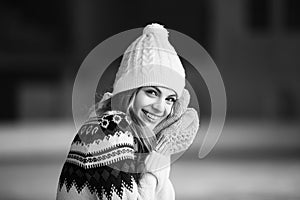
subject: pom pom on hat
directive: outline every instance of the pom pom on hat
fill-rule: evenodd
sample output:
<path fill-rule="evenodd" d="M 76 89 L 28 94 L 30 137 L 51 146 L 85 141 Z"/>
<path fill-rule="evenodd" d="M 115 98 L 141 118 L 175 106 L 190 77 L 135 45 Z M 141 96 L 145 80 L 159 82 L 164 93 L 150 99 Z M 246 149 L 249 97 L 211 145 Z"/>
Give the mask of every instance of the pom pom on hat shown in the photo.
<path fill-rule="evenodd" d="M 143 33 L 144 34 L 149 34 L 153 33 L 156 34 L 160 34 L 161 36 L 161 38 L 165 39 L 166 42 L 168 40 L 169 32 L 162 26 L 164 25 L 156 24 L 150 24 L 152 25 L 148 25 L 144 28 Z"/>
<path fill-rule="evenodd" d="M 145 86 L 159 86 L 168 88 L 174 90 L 180 98 L 185 85 L 185 71 L 179 58 L 173 46 L 169 43 L 168 38 L 169 33 L 161 24 L 150 24 L 145 27 L 142 35 L 135 40 L 127 49 L 124 54 L 118 71 L 115 80 L 113 87 L 113 95 L 128 90 Z"/>

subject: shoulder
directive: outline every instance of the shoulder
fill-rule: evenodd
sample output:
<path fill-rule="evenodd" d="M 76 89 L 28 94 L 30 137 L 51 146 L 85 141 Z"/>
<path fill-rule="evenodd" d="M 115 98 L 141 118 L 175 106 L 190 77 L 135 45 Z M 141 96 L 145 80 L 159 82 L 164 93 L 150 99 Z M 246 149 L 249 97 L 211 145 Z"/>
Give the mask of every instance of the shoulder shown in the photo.
<path fill-rule="evenodd" d="M 114 111 L 108 111 L 99 116 L 96 117 L 89 120 L 96 120 L 99 124 L 100 125 L 102 130 L 113 131 L 123 130 L 127 130 L 128 129 L 130 124 L 131 124 L 131 120 L 130 119 L 124 112 L 118 111 L 112 110 Z"/>
<path fill-rule="evenodd" d="M 119 111 L 108 111 L 100 115 L 90 118 L 82 125 L 77 134 L 85 143 L 90 143 L 96 140 L 102 139 L 100 140 L 108 139 L 113 136 L 118 135 L 116 136 L 121 136 L 122 134 L 131 135 L 130 128 L 131 121 L 129 117 L 124 113 Z"/>
<path fill-rule="evenodd" d="M 133 174 L 135 171 L 134 146 L 133 137 L 129 129 L 130 121 L 126 114 L 118 111 L 109 111 L 99 116 L 89 119 L 79 130 L 72 144 L 61 174 L 59 184 L 59 191 L 66 187 L 68 192 L 72 186 L 76 187 L 77 195 L 81 195 L 82 188 L 88 188 L 92 194 L 96 194 L 101 200 L 103 195 L 108 196 L 110 200 L 113 195 L 117 195 L 121 200 L 123 195 L 123 191 L 127 191 L 129 195 L 134 195 L 135 191 L 132 189 L 136 186 Z"/>
<path fill-rule="evenodd" d="M 131 122 L 125 113 L 118 111 L 107 111 L 101 115 L 96 117 L 91 118 L 86 122 L 82 125 L 72 143 L 69 155 L 68 156 L 68 161 L 73 162 L 86 168 L 90 168 L 92 166 L 101 166 L 116 162 L 117 160 L 130 159 L 134 159 L 134 139 L 131 131 L 129 126 Z"/>

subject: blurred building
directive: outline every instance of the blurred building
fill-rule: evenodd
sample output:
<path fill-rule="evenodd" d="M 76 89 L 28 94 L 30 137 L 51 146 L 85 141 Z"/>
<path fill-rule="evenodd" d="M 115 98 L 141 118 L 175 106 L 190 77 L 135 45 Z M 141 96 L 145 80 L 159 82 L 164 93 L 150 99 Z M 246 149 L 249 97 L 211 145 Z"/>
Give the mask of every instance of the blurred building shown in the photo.
<path fill-rule="evenodd" d="M 229 110 L 236 116 L 249 116 L 267 118 L 271 118 L 290 119 L 299 117 L 299 108 L 298 104 L 300 96 L 298 92 L 300 88 L 299 70 L 300 60 L 298 54 L 300 46 L 300 17 L 298 11 L 300 7 L 299 1 L 291 0 L 264 0 L 260 1 L 252 0 L 236 0 L 222 1 L 215 1 L 214 11 L 216 18 L 214 25 L 214 30 L 215 34 L 214 41 L 215 56 L 224 79 L 229 102 Z"/>
<path fill-rule="evenodd" d="M 299 0 L 211 0 L 187 1 L 175 3 L 168 1 L 143 3 L 136 0 L 127 2 L 87 0 L 89 1 L 71 0 L 41 2 L 36 0 L 28 1 L 11 1 L 5 0 L 0 2 L 1 18 L 0 22 L 2 29 L 0 36 L 0 82 L 2 111 L 0 115 L 0 121 L 15 121 L 31 119 L 38 119 L 42 120 L 71 118 L 71 98 L 73 83 L 78 69 L 83 60 L 94 47 L 107 38 L 118 33 L 132 28 L 143 27 L 151 22 L 158 22 L 163 24 L 167 27 L 181 32 L 191 37 L 200 43 L 210 54 L 219 68 L 225 84 L 228 101 L 228 117 L 250 118 L 295 119 L 299 118 L 300 110 L 298 103 L 300 99 L 299 89 L 300 85 L 299 73 L 300 59 L 298 53 L 300 49 L 300 32 Z M 210 102 L 208 93 L 204 83 L 199 83 L 199 87 L 204 88 L 200 105 L 203 115 L 208 117 L 210 110 Z"/>
<path fill-rule="evenodd" d="M 300 160 L 299 120 L 300 116 L 300 55 L 300 0 L 235 0 L 137 1 L 63 0 L 59 1 L 17 0 L 1 0 L 0 5 L 0 90 L 1 94 L 0 133 L 0 199 L 19 200 L 54 199 L 60 172 L 71 142 L 76 131 L 72 119 L 72 90 L 77 71 L 85 58 L 94 47 L 109 37 L 129 29 L 140 28 L 152 22 L 157 22 L 187 35 L 200 43 L 208 52 L 217 65 L 225 85 L 228 103 L 227 119 L 222 134 L 212 152 L 205 159 L 197 160 L 197 155 L 202 144 L 208 120 L 204 119 L 210 116 L 210 97 L 204 81 L 199 77 L 195 77 L 190 67 L 186 72 L 197 92 L 201 114 L 201 125 L 196 139 L 191 147 L 177 163 L 172 166 L 171 178 L 176 190 L 177 199 L 300 199 L 298 184 L 300 180 L 299 172 Z M 110 88 L 110 83 L 115 79 L 113 75 L 102 77 L 104 81 L 102 88 Z M 116 58 L 109 69 L 108 74 L 117 69 L 120 58 Z M 183 64 L 190 65 L 183 57 Z"/>

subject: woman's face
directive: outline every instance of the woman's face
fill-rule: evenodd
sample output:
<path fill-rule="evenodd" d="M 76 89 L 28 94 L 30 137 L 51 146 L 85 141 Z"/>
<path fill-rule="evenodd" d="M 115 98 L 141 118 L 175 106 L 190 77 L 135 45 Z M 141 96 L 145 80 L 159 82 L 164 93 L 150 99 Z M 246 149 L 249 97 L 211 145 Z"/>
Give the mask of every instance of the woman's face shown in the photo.
<path fill-rule="evenodd" d="M 170 114 L 173 105 L 176 100 L 176 93 L 172 90 L 167 88 L 161 87 L 150 86 L 148 87 L 144 87 L 140 89 L 136 95 L 135 100 L 133 103 L 133 110 L 136 115 L 143 121 L 146 126 L 152 130 L 163 120 Z"/>

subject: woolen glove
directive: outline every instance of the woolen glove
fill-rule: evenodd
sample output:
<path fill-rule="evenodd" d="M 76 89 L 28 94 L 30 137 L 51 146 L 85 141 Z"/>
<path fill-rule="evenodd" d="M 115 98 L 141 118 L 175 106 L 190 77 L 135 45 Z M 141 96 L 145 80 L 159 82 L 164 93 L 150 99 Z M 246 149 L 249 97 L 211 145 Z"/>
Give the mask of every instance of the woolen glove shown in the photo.
<path fill-rule="evenodd" d="M 191 145 L 197 133 L 199 126 L 199 120 L 197 112 L 194 108 L 187 108 L 190 98 L 188 91 L 184 88 L 183 94 L 174 104 L 173 112 L 172 115 L 158 125 L 154 130 L 155 134 L 158 136 L 158 140 L 156 148 L 156 151 L 166 155 L 174 154 L 185 150 Z"/>
<path fill-rule="evenodd" d="M 184 89 L 182 93 L 182 96 L 174 103 L 172 112 L 171 116 L 159 123 L 154 129 L 154 133 L 159 136 L 159 135 L 161 131 L 162 130 L 169 126 L 179 119 L 182 115 L 187 109 L 188 105 L 190 101 L 190 95 L 188 91 L 189 90 Z"/>

